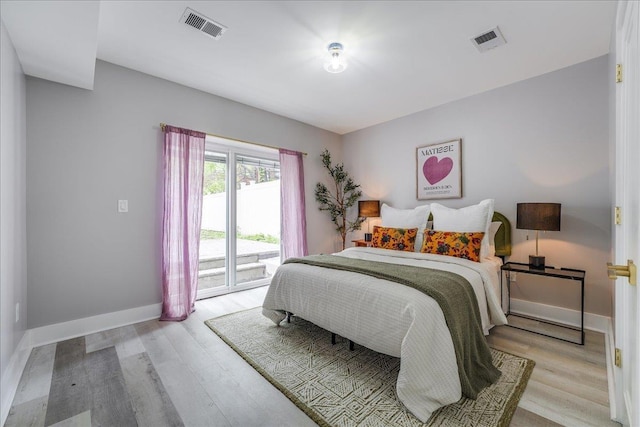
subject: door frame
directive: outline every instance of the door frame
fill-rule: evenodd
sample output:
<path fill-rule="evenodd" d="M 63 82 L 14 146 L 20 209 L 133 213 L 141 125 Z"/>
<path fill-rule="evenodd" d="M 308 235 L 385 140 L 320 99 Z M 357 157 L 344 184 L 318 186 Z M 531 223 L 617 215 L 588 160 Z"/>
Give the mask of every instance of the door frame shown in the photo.
<path fill-rule="evenodd" d="M 639 188 L 630 188 L 632 184 L 638 182 L 640 158 L 637 147 L 632 151 L 633 145 L 640 143 L 640 124 L 637 117 L 640 110 L 640 75 L 636 68 L 640 67 L 640 53 L 638 47 L 639 40 L 635 40 L 635 48 L 629 49 L 627 41 L 631 33 L 637 38 L 640 30 L 640 6 L 638 2 L 618 1 L 615 29 L 616 64 L 622 64 L 622 82 L 615 85 L 615 160 L 614 164 L 615 196 L 614 204 L 621 210 L 622 223 L 614 226 L 612 237 L 614 262 L 619 265 L 624 265 L 635 256 L 634 262 L 639 263 L 637 258 L 640 251 L 640 244 L 638 236 L 638 219 L 640 208 L 637 194 L 633 195 Z M 621 367 L 614 367 L 614 379 L 615 401 L 611 402 L 612 418 L 624 425 L 631 425 L 640 423 L 640 391 L 637 384 L 640 384 L 640 345 L 637 309 L 640 305 L 640 293 L 636 287 L 631 287 L 626 277 L 615 279 L 614 286 L 614 307 L 615 347 L 621 349 L 622 361 Z"/>
<path fill-rule="evenodd" d="M 264 147 L 216 136 L 207 135 L 205 143 L 205 151 L 212 151 L 225 154 L 227 163 L 225 183 L 226 203 L 226 223 L 229 230 L 237 230 L 237 223 L 236 162 L 238 156 L 262 159 L 279 162 L 279 156 L 277 151 L 269 147 Z M 225 285 L 201 290 L 198 288 L 196 300 L 208 298 L 268 285 L 271 281 L 270 277 L 237 284 L 236 280 L 237 266 L 236 262 L 237 254 L 237 242 L 234 234 L 227 231 L 226 236 L 225 280 Z"/>

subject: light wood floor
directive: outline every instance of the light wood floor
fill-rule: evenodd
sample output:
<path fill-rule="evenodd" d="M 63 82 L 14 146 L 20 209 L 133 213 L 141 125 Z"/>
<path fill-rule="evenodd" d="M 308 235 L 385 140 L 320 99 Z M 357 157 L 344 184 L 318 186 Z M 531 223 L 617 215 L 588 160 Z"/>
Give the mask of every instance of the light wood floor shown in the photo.
<path fill-rule="evenodd" d="M 585 345 L 581 346 L 513 328 L 506 326 L 492 328 L 488 341 L 493 348 L 534 360 L 536 365 L 510 426 L 551 426 L 555 425 L 574 426 L 621 426 L 610 420 L 609 403 L 604 334 L 586 330 Z"/>
<path fill-rule="evenodd" d="M 203 426 L 315 426 L 309 418 L 254 370 L 203 324 L 210 318 L 261 305 L 266 291 L 265 287 L 200 301 L 194 314 L 184 322 L 167 322 L 151 321 L 90 335 L 83 337 L 87 354 L 101 353 L 102 359 L 108 360 L 110 351 L 115 354 L 122 367 L 121 383 L 127 388 L 138 424 L 151 426 L 174 425 Z M 578 346 L 507 327 L 496 327 L 491 334 L 488 341 L 495 348 L 535 360 L 536 366 L 511 426 L 595 426 L 618 425 L 609 420 L 609 412 L 603 334 L 588 332 L 586 346 Z M 43 426 L 61 418 L 59 425 L 90 425 L 95 407 L 64 420 L 64 415 L 54 418 L 56 408 L 47 405 L 57 405 L 61 398 L 49 394 L 57 382 L 54 366 L 56 343 L 34 349 L 23 375 L 5 426 Z M 103 416 L 110 416 L 103 408 Z"/>

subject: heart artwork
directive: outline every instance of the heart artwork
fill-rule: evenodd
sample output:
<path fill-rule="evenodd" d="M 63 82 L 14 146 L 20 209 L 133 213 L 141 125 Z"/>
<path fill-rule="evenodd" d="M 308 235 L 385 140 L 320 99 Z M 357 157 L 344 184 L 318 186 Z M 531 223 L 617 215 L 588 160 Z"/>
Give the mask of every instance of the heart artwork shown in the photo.
<path fill-rule="evenodd" d="M 436 184 L 448 176 L 451 171 L 453 167 L 453 161 L 450 157 L 445 157 L 440 160 L 438 160 L 436 156 L 432 156 L 427 159 L 423 165 L 423 173 L 427 181 L 432 185 Z"/>

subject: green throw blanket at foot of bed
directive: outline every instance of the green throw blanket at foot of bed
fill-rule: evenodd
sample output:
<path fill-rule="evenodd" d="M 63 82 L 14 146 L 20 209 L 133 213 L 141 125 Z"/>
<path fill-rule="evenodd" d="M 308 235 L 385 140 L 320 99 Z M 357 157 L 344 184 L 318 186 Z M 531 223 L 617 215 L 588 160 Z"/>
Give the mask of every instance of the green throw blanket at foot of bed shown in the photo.
<path fill-rule="evenodd" d="M 451 335 L 456 357 L 462 392 L 465 397 L 475 399 L 482 389 L 494 383 L 500 376 L 500 371 L 493 365 L 491 353 L 484 336 L 476 297 L 472 287 L 465 278 L 457 274 L 445 271 L 420 267 L 377 262 L 330 255 L 313 255 L 302 258 L 289 258 L 285 263 L 297 263 L 359 273 L 411 287 L 424 293 L 435 300 L 441 308 Z"/>

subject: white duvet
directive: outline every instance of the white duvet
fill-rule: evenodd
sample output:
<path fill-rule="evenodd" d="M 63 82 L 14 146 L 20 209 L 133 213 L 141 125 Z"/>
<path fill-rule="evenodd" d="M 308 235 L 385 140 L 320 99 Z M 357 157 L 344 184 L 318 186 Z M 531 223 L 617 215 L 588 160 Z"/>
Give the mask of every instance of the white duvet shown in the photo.
<path fill-rule="evenodd" d="M 397 396 L 417 418 L 424 422 L 438 408 L 458 401 L 462 396 L 453 344 L 440 307 L 432 298 L 413 288 L 362 274 L 294 263 L 281 265 L 274 275 L 263 305 L 263 314 L 278 324 L 286 317 L 284 311 L 290 312 L 323 328 L 375 351 L 402 358 L 397 383 Z M 485 335 L 492 326 L 507 323 L 499 303 L 499 278 L 497 264 L 490 262 L 479 263 L 447 256 L 357 247 L 347 249 L 334 255 L 384 262 L 433 268 L 454 272 L 466 278 L 473 287 L 478 301 Z"/>

